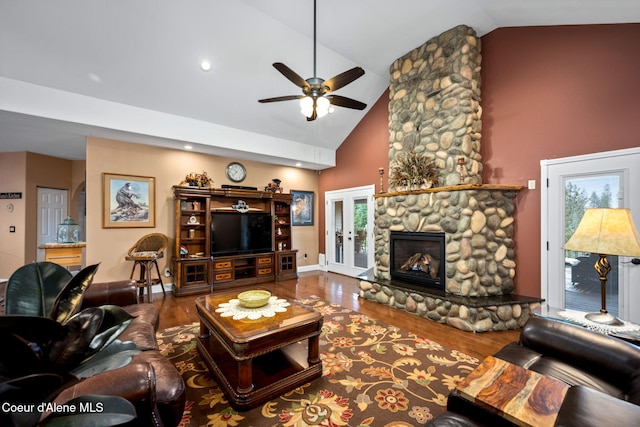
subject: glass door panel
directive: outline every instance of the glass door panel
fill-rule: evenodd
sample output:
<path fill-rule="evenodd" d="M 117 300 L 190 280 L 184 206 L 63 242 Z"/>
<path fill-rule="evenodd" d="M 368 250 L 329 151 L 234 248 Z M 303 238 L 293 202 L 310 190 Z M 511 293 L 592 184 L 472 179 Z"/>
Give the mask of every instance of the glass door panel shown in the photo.
<path fill-rule="evenodd" d="M 619 198 L 622 175 L 618 173 L 610 174 L 592 174 L 580 176 L 564 177 L 564 196 L 565 242 L 572 236 L 587 208 L 616 208 L 621 207 Z M 581 311 L 596 312 L 601 308 L 601 284 L 594 265 L 599 258 L 598 254 L 586 253 L 565 250 L 565 308 Z M 607 310 L 614 316 L 619 316 L 618 256 L 606 256 L 611 266 L 611 272 L 607 275 L 606 300 Z"/>
<path fill-rule="evenodd" d="M 344 258 L 343 217 L 343 206 L 344 204 L 342 200 L 333 201 L 333 229 L 334 245 L 335 249 L 332 254 L 333 258 L 332 261 L 335 263 L 344 264 Z"/>
<path fill-rule="evenodd" d="M 369 268 L 368 262 L 367 233 L 368 206 L 367 199 L 353 199 L 353 215 L 354 243 L 353 250 L 354 266 L 365 269 Z"/>

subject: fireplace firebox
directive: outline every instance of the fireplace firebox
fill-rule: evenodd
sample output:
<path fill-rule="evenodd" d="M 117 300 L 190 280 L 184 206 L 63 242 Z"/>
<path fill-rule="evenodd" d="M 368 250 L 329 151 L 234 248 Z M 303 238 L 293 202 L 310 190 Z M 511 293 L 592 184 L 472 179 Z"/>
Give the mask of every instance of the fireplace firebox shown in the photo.
<path fill-rule="evenodd" d="M 445 291 L 445 233 L 437 232 L 399 232 L 391 231 L 390 236 L 390 272 L 392 280 L 414 284 L 441 291 Z"/>

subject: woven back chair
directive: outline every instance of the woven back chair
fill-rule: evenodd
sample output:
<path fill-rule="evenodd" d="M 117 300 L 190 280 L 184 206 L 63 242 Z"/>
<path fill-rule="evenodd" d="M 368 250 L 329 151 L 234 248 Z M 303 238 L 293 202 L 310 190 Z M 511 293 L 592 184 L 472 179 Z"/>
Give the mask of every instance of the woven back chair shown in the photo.
<path fill-rule="evenodd" d="M 157 252 L 162 258 L 163 253 L 167 246 L 168 242 L 167 236 L 163 234 L 159 233 L 153 233 L 144 236 L 141 238 L 129 249 L 128 254 L 131 255 L 135 253 L 146 252 Z"/>
<path fill-rule="evenodd" d="M 160 284 L 163 294 L 166 296 L 161 274 L 157 261 L 164 256 L 164 251 L 168 244 L 168 238 L 164 234 L 158 233 L 151 233 L 140 238 L 129 250 L 125 260 L 134 262 L 131 273 L 130 278 L 134 277 L 136 267 L 139 267 L 139 278 L 136 280 L 138 284 L 140 293 L 140 297 L 143 297 L 145 286 L 147 289 L 147 294 L 150 303 L 151 301 L 152 288 L 153 284 Z M 154 268 L 157 274 L 156 278 L 152 277 Z"/>

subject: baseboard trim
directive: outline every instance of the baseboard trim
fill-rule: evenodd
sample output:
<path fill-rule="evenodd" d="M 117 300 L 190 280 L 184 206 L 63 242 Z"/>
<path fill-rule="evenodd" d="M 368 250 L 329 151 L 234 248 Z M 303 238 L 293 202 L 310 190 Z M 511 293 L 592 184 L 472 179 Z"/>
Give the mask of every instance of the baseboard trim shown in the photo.
<path fill-rule="evenodd" d="M 313 271 L 322 270 L 322 266 L 321 266 L 318 264 L 315 265 L 301 266 L 297 268 L 298 273 L 302 272 L 306 272 Z"/>

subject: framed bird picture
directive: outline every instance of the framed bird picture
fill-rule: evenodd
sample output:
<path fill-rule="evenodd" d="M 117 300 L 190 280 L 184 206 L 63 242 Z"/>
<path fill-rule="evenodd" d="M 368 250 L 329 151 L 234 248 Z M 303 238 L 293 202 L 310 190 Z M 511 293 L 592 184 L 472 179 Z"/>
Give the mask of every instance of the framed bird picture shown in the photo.
<path fill-rule="evenodd" d="M 149 177 L 108 173 L 103 173 L 103 228 L 136 228 L 155 227 L 155 177 Z"/>

